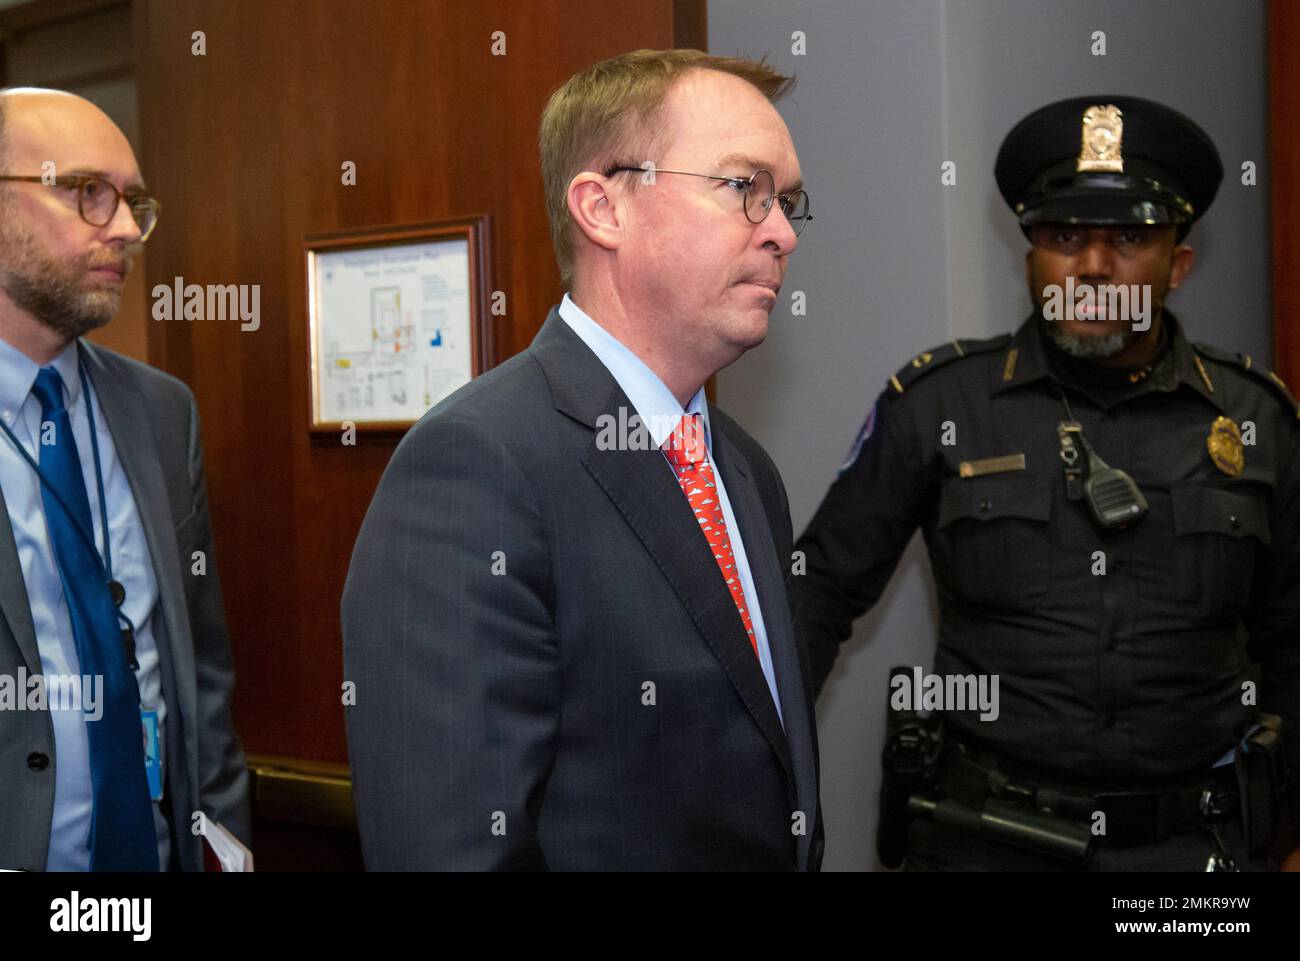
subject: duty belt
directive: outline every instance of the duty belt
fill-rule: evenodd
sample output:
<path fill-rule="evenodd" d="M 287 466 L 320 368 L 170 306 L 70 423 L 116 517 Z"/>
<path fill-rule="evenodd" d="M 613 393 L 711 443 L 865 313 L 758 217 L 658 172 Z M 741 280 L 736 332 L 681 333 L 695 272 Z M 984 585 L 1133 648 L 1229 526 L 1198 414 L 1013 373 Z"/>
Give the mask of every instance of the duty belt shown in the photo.
<path fill-rule="evenodd" d="M 1176 835 L 1197 831 L 1209 821 L 1221 821 L 1238 813 L 1238 791 L 1232 765 L 1225 765 L 1163 790 L 1113 791 L 1066 786 L 986 750 L 976 750 L 949 739 L 939 757 L 935 784 L 948 797 L 978 812 L 991 801 L 1086 824 L 1098 823 L 1098 814 L 1104 815 L 1104 831 L 1093 833 L 1092 844 L 1119 847 L 1157 843 Z"/>

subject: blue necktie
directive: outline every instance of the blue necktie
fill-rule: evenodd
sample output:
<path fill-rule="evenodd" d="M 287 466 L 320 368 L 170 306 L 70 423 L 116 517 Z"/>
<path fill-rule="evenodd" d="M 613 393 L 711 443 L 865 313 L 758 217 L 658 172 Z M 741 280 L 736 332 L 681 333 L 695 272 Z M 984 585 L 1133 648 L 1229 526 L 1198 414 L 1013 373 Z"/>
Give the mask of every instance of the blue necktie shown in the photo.
<path fill-rule="evenodd" d="M 101 718 L 86 720 L 93 802 L 90 838 L 90 867 L 92 871 L 157 871 L 159 866 L 151 805 L 144 763 L 138 684 L 130 665 L 114 604 L 94 544 L 90 507 L 69 415 L 63 400 L 63 382 L 55 368 L 41 368 L 32 391 L 41 406 L 42 427 L 39 463 L 47 484 L 41 486 L 45 516 L 73 630 L 82 676 L 101 676 Z M 52 426 L 52 443 L 45 442 Z"/>

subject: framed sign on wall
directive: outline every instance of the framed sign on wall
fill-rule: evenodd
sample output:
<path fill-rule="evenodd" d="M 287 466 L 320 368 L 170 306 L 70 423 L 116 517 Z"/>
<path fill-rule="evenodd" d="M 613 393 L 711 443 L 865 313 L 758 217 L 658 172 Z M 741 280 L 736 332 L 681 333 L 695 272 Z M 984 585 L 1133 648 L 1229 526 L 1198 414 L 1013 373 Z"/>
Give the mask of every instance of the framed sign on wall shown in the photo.
<path fill-rule="evenodd" d="M 360 431 L 401 431 L 417 421 L 428 409 L 493 365 L 488 290 L 488 222 L 486 216 L 416 224 L 331 232 L 304 237 L 307 272 L 312 432 L 333 432 L 350 422 Z"/>

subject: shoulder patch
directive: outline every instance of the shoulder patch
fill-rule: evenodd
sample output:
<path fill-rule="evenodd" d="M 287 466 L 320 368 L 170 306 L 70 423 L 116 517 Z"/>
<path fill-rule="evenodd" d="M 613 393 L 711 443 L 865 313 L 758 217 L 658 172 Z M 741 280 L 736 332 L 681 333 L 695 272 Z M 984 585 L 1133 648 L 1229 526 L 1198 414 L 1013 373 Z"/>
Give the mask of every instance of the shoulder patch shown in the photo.
<path fill-rule="evenodd" d="M 855 438 L 844 461 L 838 470 L 837 477 L 843 475 L 856 461 L 864 445 L 871 437 L 874 432 L 879 401 L 878 399 L 870 409 L 863 424 Z"/>
<path fill-rule="evenodd" d="M 1008 333 L 991 338 L 954 340 L 919 354 L 889 379 L 889 390 L 895 395 L 902 394 L 910 386 L 925 375 L 958 359 L 999 349 L 1004 346 L 1012 339 L 1012 335 Z"/>
<path fill-rule="evenodd" d="M 1193 343 L 1192 346 L 1197 354 L 1244 371 L 1255 379 L 1268 385 L 1300 419 L 1300 404 L 1280 377 L 1274 372 L 1256 364 L 1251 356 L 1243 352 L 1233 354 L 1203 343 Z"/>

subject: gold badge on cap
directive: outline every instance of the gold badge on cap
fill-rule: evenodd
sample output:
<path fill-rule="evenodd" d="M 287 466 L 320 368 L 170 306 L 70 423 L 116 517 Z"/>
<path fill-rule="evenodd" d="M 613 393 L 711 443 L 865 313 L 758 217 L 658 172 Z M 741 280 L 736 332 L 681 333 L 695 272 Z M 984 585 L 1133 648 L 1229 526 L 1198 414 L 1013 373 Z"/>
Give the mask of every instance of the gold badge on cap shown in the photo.
<path fill-rule="evenodd" d="M 1122 154 L 1123 123 L 1121 109 L 1113 105 L 1092 105 L 1084 111 L 1082 119 L 1082 147 L 1076 168 L 1076 172 L 1109 172 L 1122 173 L 1124 168 Z"/>
<path fill-rule="evenodd" d="M 1235 477 L 1241 474 L 1244 466 L 1244 455 L 1241 434 L 1237 424 L 1226 416 L 1219 416 L 1214 421 L 1207 439 L 1207 445 L 1212 461 L 1225 474 Z"/>

